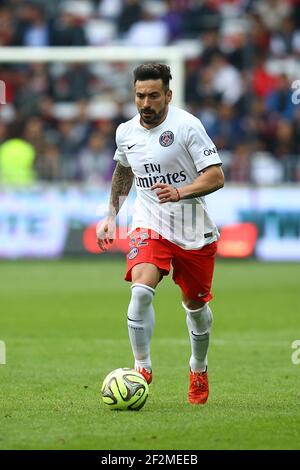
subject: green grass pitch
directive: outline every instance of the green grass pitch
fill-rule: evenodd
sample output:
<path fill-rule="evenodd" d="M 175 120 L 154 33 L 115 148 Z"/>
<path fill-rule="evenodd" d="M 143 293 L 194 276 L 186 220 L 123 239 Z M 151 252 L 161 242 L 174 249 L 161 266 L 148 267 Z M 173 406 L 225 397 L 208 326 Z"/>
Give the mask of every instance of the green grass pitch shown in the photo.
<path fill-rule="evenodd" d="M 159 285 L 155 298 L 156 326 L 152 343 L 154 379 L 146 405 L 140 412 L 114 412 L 104 408 L 100 399 L 100 386 L 105 375 L 117 367 L 132 367 L 131 351 L 127 337 L 126 312 L 130 294 L 129 285 L 123 281 L 125 260 L 100 257 L 96 260 L 0 262 L 0 340 L 6 341 L 7 363 L 0 366 L 0 449 L 7 449 L 241 449 L 300 449 L 300 365 L 294 365 L 291 360 L 293 340 L 300 339 L 299 294 L 300 265 L 294 264 L 262 264 L 253 261 L 239 262 L 217 262 L 214 286 L 215 299 L 210 303 L 214 314 L 213 332 L 209 358 L 210 399 L 204 408 L 187 404 L 189 342 L 178 288 L 167 278 Z"/>

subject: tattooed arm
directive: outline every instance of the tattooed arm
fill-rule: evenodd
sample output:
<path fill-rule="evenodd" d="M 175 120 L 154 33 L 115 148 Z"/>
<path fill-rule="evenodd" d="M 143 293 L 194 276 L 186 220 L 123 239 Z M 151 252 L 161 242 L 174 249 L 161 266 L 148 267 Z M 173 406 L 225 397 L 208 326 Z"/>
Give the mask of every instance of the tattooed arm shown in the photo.
<path fill-rule="evenodd" d="M 97 243 L 100 249 L 107 252 L 108 244 L 113 242 L 116 226 L 115 219 L 122 205 L 129 193 L 133 182 L 133 174 L 131 168 L 123 166 L 118 162 L 113 174 L 109 204 L 108 215 L 106 219 L 98 224 L 96 229 L 97 239 Z"/>
<path fill-rule="evenodd" d="M 111 189 L 109 205 L 109 216 L 116 216 L 118 213 L 123 203 L 128 195 L 132 185 L 133 181 L 133 175 L 132 171 L 130 167 L 124 167 L 118 162 L 115 169 L 114 173 L 113 173 Z"/>

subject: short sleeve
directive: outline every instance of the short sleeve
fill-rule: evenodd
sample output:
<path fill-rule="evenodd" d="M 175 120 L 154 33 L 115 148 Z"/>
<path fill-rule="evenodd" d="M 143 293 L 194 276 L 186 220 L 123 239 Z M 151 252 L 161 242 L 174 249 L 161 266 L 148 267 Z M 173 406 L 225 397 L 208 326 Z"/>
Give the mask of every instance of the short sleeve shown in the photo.
<path fill-rule="evenodd" d="M 113 159 L 116 161 L 120 162 L 122 166 L 129 167 L 130 167 L 130 165 L 128 161 L 125 153 L 122 149 L 121 139 L 122 125 L 122 124 L 117 128 L 116 135 L 116 142 L 117 148 L 114 155 Z"/>
<path fill-rule="evenodd" d="M 196 118 L 187 122 L 187 149 L 193 160 L 197 170 L 199 172 L 209 166 L 213 165 L 222 164 L 221 160 L 219 156 L 216 148 L 214 144 L 206 132 L 203 126 L 199 120 Z"/>

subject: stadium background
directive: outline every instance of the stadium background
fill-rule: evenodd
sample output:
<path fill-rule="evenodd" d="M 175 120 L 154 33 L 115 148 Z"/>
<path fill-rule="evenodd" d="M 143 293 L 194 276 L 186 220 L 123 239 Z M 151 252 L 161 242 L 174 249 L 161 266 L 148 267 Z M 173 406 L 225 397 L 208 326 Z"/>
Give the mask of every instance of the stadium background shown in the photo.
<path fill-rule="evenodd" d="M 299 106 L 300 8 L 299 0 L 150 0 L 102 0 L 42 1 L 0 0 L 0 259 L 0 347 L 5 341 L 8 363 L 0 366 L 2 390 L 0 413 L 0 448 L 101 448 L 106 449 L 299 448 L 299 369 L 291 361 L 291 345 L 299 336 L 299 270 L 300 248 L 300 110 Z M 94 225 L 104 215 L 113 168 L 114 138 L 117 125 L 133 115 L 132 74 L 135 61 L 70 61 L 67 56 L 77 47 L 102 52 L 112 46 L 142 51 L 152 57 L 174 47 L 184 59 L 184 85 L 181 98 L 183 106 L 201 119 L 219 150 L 226 178 L 225 189 L 207 197 L 209 208 L 221 231 L 213 307 L 216 319 L 210 358 L 212 397 L 205 411 L 191 409 L 185 404 L 188 345 L 178 292 L 168 279 L 159 288 L 156 307 L 158 323 L 153 344 L 154 361 L 159 364 L 149 402 L 141 414 L 111 418 L 99 406 L 99 383 L 110 369 L 130 365 L 131 357 L 122 314 L 128 301 L 128 287 L 122 280 L 125 259 L 96 252 Z M 62 49 L 67 61 L 45 61 L 46 54 L 54 47 Z M 19 60 L 37 49 L 40 61 Z M 124 251 L 124 243 L 116 242 L 113 250 Z M 177 363 L 173 376 L 169 374 L 170 363 Z M 180 80 L 173 69 L 173 86 Z M 240 263 L 232 258 L 251 258 Z M 99 407 L 99 419 L 94 416 Z"/>
<path fill-rule="evenodd" d="M 213 214 L 219 227 L 248 222 L 253 226 L 231 227 L 223 234 L 225 243 L 219 251 L 222 256 L 257 256 L 263 259 L 295 260 L 300 258 L 300 220 L 298 187 L 300 178 L 300 114 L 296 81 L 299 77 L 300 29 L 300 9 L 298 1 L 205 0 L 159 1 L 98 1 L 84 0 L 46 2 L 10 0 L 0 3 L 0 43 L 2 47 L 41 47 L 39 55 L 43 59 L 43 47 L 97 47 L 120 46 L 152 50 L 173 46 L 180 50 L 184 58 L 185 89 L 181 91 L 185 107 L 201 119 L 220 152 L 226 179 L 226 189 L 210 198 Z M 108 189 L 113 169 L 114 138 L 117 125 L 135 114 L 132 97 L 132 70 L 135 62 L 46 62 L 6 63 L 1 59 L 0 78 L 5 84 L 5 102 L 0 109 L 0 154 L 1 204 L 0 257 L 55 256 L 95 251 L 95 245 L 86 242 L 86 229 L 104 215 Z M 241 244 L 231 243 L 237 236 Z M 176 85 L 176 70 L 173 81 Z"/>

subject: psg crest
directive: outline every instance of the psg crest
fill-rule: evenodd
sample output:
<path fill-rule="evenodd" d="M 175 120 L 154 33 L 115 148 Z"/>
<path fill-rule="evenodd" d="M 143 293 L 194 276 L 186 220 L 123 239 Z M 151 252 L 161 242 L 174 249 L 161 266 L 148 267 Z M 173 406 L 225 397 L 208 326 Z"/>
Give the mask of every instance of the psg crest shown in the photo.
<path fill-rule="evenodd" d="M 169 131 L 166 131 L 161 134 L 159 139 L 159 143 L 164 147 L 170 146 L 174 141 L 174 136 L 173 132 Z"/>
<path fill-rule="evenodd" d="M 135 258 L 138 254 L 139 251 L 138 248 L 134 247 L 132 247 L 127 256 L 130 260 Z"/>

